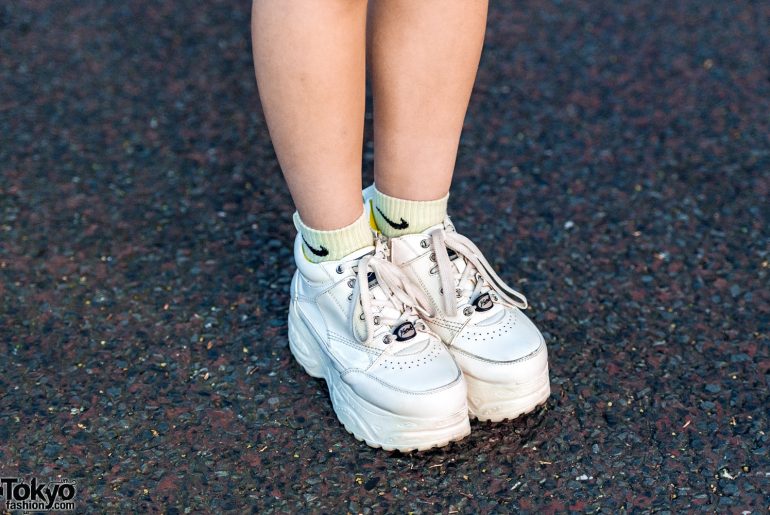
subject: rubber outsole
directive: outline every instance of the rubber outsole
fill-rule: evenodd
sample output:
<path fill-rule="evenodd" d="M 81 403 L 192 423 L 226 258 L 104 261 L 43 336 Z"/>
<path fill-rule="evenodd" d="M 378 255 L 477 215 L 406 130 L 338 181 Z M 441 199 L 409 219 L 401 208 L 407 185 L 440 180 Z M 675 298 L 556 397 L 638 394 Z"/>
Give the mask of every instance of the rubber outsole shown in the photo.
<path fill-rule="evenodd" d="M 469 411 L 469 418 L 472 420 L 476 420 L 480 422 L 497 423 L 516 420 L 532 413 L 538 409 L 538 408 L 546 405 L 548 398 L 539 403 L 534 405 L 529 409 L 518 414 L 513 416 L 506 416 L 503 418 L 478 418 Z"/>
<path fill-rule="evenodd" d="M 343 424 L 344 429 L 358 441 L 364 443 L 370 447 L 383 450 L 389 452 L 400 452 L 404 453 L 419 452 L 423 452 L 444 447 L 461 440 L 470 435 L 471 430 L 469 425 L 466 431 L 452 437 L 445 441 L 437 442 L 428 446 L 406 447 L 394 447 L 371 442 L 358 436 Z"/>
<path fill-rule="evenodd" d="M 550 396 L 549 371 L 547 365 L 537 376 L 527 383 L 521 384 L 504 384 L 488 383 L 465 374 L 468 391 L 469 418 L 481 421 L 498 422 L 516 419 L 533 411 L 539 406 L 545 404 Z"/>

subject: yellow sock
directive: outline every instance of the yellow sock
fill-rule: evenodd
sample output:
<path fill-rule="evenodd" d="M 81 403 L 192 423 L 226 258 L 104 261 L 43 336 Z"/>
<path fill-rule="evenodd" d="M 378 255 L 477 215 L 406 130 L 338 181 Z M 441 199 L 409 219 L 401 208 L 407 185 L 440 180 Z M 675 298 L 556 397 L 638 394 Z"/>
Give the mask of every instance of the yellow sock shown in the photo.
<path fill-rule="evenodd" d="M 294 223 L 304 242 L 303 249 L 305 255 L 309 261 L 316 263 L 327 261 L 338 260 L 360 249 L 374 244 L 374 236 L 365 210 L 360 217 L 350 225 L 334 230 L 317 230 L 307 226 L 302 221 L 298 213 L 294 212 Z"/>
<path fill-rule="evenodd" d="M 438 200 L 424 201 L 405 200 L 386 195 L 375 188 L 372 206 L 372 213 L 378 229 L 387 237 L 396 237 L 408 234 L 418 233 L 430 227 L 443 222 L 446 216 L 448 194 Z"/>

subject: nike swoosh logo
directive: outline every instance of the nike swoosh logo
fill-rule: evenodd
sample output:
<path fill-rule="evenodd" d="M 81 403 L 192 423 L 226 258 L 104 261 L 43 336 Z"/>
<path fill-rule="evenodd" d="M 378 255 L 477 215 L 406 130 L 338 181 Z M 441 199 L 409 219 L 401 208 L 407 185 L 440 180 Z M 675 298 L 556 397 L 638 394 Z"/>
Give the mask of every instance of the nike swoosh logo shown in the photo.
<path fill-rule="evenodd" d="M 302 236 L 302 239 L 304 243 L 313 254 L 317 256 L 322 257 L 327 256 L 329 253 L 328 249 L 322 246 L 321 245 L 320 250 L 313 247 L 305 240 L 304 236 Z"/>
<path fill-rule="evenodd" d="M 391 220 L 385 216 L 385 214 L 381 211 L 379 207 L 376 207 L 377 210 L 385 221 L 393 228 L 397 230 L 402 230 L 408 228 L 409 226 L 408 222 L 401 218 L 399 223 L 395 223 Z"/>

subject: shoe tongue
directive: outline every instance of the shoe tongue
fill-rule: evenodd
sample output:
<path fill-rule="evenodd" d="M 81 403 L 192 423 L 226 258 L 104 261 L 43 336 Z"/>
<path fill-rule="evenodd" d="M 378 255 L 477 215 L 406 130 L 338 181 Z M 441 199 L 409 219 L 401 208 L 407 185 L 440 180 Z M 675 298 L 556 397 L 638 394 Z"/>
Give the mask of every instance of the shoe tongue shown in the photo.
<path fill-rule="evenodd" d="M 421 339 L 416 337 L 420 335 L 413 324 L 417 321 L 416 317 L 410 316 L 407 318 L 403 318 L 401 322 L 391 327 L 382 324 L 374 326 L 374 333 L 373 337 L 377 339 L 381 338 L 386 334 L 391 334 L 394 338 L 392 342 L 400 344 Z M 373 308 L 375 312 L 371 315 L 376 315 L 383 319 L 398 319 L 404 316 L 404 313 L 399 310 L 395 305 L 387 304 L 386 306 Z M 390 297 L 382 288 L 377 281 L 375 274 L 372 272 L 368 272 L 369 288 L 369 294 L 374 298 L 380 300 L 386 300 Z M 354 308 L 354 328 L 359 338 L 363 338 L 366 334 L 366 322 L 360 318 L 363 312 L 361 303 L 359 301 Z"/>
<path fill-rule="evenodd" d="M 474 266 L 454 250 L 447 247 L 446 251 L 454 270 L 455 279 L 460 277 L 468 266 Z M 467 299 L 458 306 L 458 310 L 469 303 L 475 305 L 479 312 L 489 311 L 494 306 L 487 290 L 474 299 Z M 448 232 L 455 232 L 455 229 L 447 217 L 444 223 L 429 228 L 424 232 L 428 233 L 435 228 L 444 228 Z"/>
<path fill-rule="evenodd" d="M 353 252 L 350 254 L 342 258 L 340 261 L 344 262 L 358 260 L 362 258 L 368 254 L 372 254 L 376 251 L 374 246 L 367 246 Z"/>
<path fill-rule="evenodd" d="M 422 231 L 423 234 L 428 235 L 433 231 L 437 229 L 443 229 L 447 232 L 456 232 L 455 227 L 451 221 L 449 216 L 446 216 L 444 220 L 440 223 L 434 225 Z"/>
<path fill-rule="evenodd" d="M 390 327 L 383 324 L 374 326 L 374 332 L 373 336 L 374 340 L 378 341 L 385 335 L 390 333 L 393 337 L 393 344 L 405 345 L 409 342 L 420 340 L 419 335 L 414 325 L 416 318 L 410 317 L 405 319 L 400 323 Z M 361 340 L 366 336 L 366 325 L 365 321 L 361 319 L 362 307 L 360 303 L 357 303 L 354 309 L 354 329 Z M 396 319 L 404 315 L 392 306 L 388 306 L 381 309 L 376 308 L 373 314 L 382 318 Z"/>
<path fill-rule="evenodd" d="M 369 295 L 374 299 L 385 301 L 390 297 L 378 282 L 376 275 L 373 271 L 369 270 L 367 276 Z M 361 319 L 363 310 L 360 300 L 354 307 L 354 328 L 359 338 L 363 339 L 366 335 L 366 325 L 365 321 Z M 395 306 L 387 305 L 384 307 L 375 307 L 373 315 L 378 315 L 385 318 L 397 319 L 403 315 L 397 310 Z M 382 325 L 374 325 L 374 337 L 380 337 L 389 331 L 389 327 Z M 359 259 L 368 253 L 357 251 Z M 355 259 L 353 253 L 349 256 L 351 260 Z M 373 252 L 374 248 L 371 247 L 369 253 Z"/>
<path fill-rule="evenodd" d="M 394 341 L 409 348 L 414 347 L 406 342 L 422 340 L 414 325 L 416 318 L 411 316 L 395 326 L 391 327 L 380 325 L 374 326 L 374 338 L 380 338 L 389 332 L 395 337 Z M 373 298 L 382 301 L 386 301 L 391 297 L 378 282 L 376 274 L 368 269 L 367 276 L 369 295 Z M 362 306 L 359 301 L 354 308 L 354 329 L 358 337 L 363 339 L 366 332 L 366 323 L 361 318 L 363 311 Z M 372 315 L 378 315 L 382 318 L 393 319 L 400 319 L 404 314 L 394 305 L 389 304 L 384 307 L 377 307 Z M 376 251 L 374 245 L 357 250 L 345 257 L 341 261 L 356 261 Z"/>
<path fill-rule="evenodd" d="M 428 229 L 422 230 L 423 234 L 428 235 L 435 230 L 444 228 L 444 223 L 442 222 L 443 223 L 436 224 L 427 228 Z"/>

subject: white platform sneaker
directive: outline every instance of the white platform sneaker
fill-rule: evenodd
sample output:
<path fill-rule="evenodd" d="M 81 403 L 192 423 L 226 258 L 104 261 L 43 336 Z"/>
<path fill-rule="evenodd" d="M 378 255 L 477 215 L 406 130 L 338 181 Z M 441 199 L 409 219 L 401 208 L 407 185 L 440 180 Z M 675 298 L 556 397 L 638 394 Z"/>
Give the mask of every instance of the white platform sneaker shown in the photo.
<path fill-rule="evenodd" d="M 310 376 L 326 379 L 335 414 L 348 431 L 371 446 L 406 452 L 442 446 L 470 434 L 466 383 L 455 361 L 442 343 L 419 318 L 417 310 L 426 310 L 428 301 L 420 289 L 387 259 L 387 248 L 379 239 L 374 246 L 362 249 L 340 260 L 313 264 L 304 257 L 301 238 L 297 236 L 294 251 L 298 269 L 293 278 L 288 325 L 290 350 Z"/>
<path fill-rule="evenodd" d="M 470 415 L 481 420 L 496 421 L 515 418 L 530 411 L 547 400 L 550 394 L 547 348 L 543 337 L 534 324 L 521 310 L 527 307 L 527 298 L 506 285 L 493 270 L 478 248 L 467 238 L 457 233 L 447 216 L 445 222 L 418 233 L 389 239 L 391 261 L 398 266 L 415 282 L 419 284 L 429 300 L 434 317 L 423 317 L 427 324 L 446 344 L 464 373 L 468 390 L 468 405 Z M 365 196 L 368 208 L 372 208 L 369 199 Z"/>

